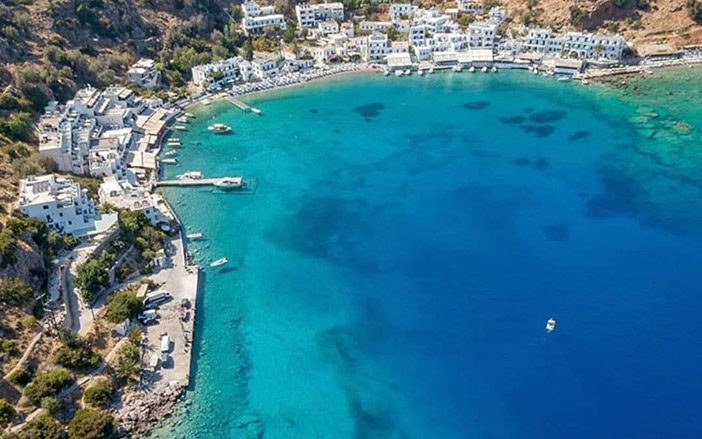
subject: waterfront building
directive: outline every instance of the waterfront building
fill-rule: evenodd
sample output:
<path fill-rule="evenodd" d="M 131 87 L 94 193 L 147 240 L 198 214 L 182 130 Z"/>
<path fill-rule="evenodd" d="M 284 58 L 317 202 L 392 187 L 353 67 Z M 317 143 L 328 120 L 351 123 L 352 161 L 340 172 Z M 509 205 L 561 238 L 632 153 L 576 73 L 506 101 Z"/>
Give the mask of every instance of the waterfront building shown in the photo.
<path fill-rule="evenodd" d="M 540 53 L 546 55 L 554 55 L 560 53 L 563 49 L 563 38 L 554 32 L 549 28 L 533 28 L 528 30 L 526 37 L 521 47 L 521 51 Z"/>
<path fill-rule="evenodd" d="M 127 73 L 127 77 L 130 82 L 139 87 L 146 88 L 154 88 L 160 84 L 161 74 L 155 67 L 156 63 L 153 59 L 141 58 L 138 62 L 131 66 Z"/>
<path fill-rule="evenodd" d="M 626 44 L 622 38 L 618 36 L 607 36 L 592 34 L 585 32 L 567 32 L 564 37 L 564 50 L 568 57 L 584 60 L 597 60 L 601 59 L 614 60 L 619 60 L 621 57 Z"/>
<path fill-rule="evenodd" d="M 278 74 L 277 59 L 273 57 L 266 55 L 259 54 L 255 56 L 253 60 L 251 61 L 252 73 L 254 77 L 261 80 L 267 78 L 272 77 Z"/>
<path fill-rule="evenodd" d="M 327 21 L 337 19 L 343 22 L 344 18 L 344 7 L 342 3 L 338 2 L 334 2 L 332 3 L 311 4 L 307 3 L 299 4 L 295 6 L 296 16 L 300 27 L 307 28 L 312 28 L 317 27 L 318 23 L 322 21 Z"/>
<path fill-rule="evenodd" d="M 92 201 L 88 198 L 86 189 L 81 189 L 80 184 L 69 179 L 48 174 L 41 176 L 35 176 L 31 175 L 24 179 L 20 180 L 19 188 L 18 209 L 27 216 L 44 221 L 50 230 L 71 235 L 80 236 L 94 229 L 95 217 L 95 209 Z"/>
<path fill-rule="evenodd" d="M 422 25 L 417 25 L 419 26 L 414 26 L 410 27 L 408 34 L 408 41 L 411 46 L 415 47 L 424 46 L 426 45 L 427 31 L 426 26 Z"/>
<path fill-rule="evenodd" d="M 270 27 L 283 30 L 287 29 L 285 18 L 282 14 L 276 14 L 273 6 L 259 6 L 255 1 L 247 1 L 242 6 L 244 16 L 242 19 L 242 27 L 247 35 L 257 35 L 263 33 L 265 27 Z"/>
<path fill-rule="evenodd" d="M 367 44 L 361 47 L 361 51 L 363 58 L 366 62 L 380 62 L 384 60 L 389 48 L 388 39 L 387 35 L 378 33 L 376 33 L 367 37 Z"/>
<path fill-rule="evenodd" d="M 469 24 L 468 32 L 470 37 L 469 43 L 470 47 L 481 48 L 493 48 L 494 46 L 497 28 L 497 24 L 493 22 L 475 22 Z"/>
<path fill-rule="evenodd" d="M 456 6 L 460 11 L 476 15 L 483 14 L 483 0 L 456 0 Z"/>
<path fill-rule="evenodd" d="M 106 177 L 101 184 L 98 192 L 100 203 L 107 204 L 119 209 L 128 209 L 136 211 L 141 211 L 150 221 L 154 225 L 169 224 L 172 219 L 163 199 L 159 194 L 150 192 L 143 187 L 131 182 L 126 179 L 118 179 L 114 177 Z"/>
<path fill-rule="evenodd" d="M 210 89 L 232 82 L 236 79 L 239 72 L 239 66 L 243 58 L 238 56 L 211 63 L 195 66 L 191 70 L 193 84 Z"/>

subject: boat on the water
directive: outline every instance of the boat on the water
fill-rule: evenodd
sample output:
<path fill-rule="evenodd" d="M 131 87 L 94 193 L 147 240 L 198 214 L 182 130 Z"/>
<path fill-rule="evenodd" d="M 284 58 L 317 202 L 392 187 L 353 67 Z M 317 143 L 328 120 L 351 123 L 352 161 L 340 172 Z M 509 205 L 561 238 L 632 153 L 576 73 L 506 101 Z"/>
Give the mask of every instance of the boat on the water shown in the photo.
<path fill-rule="evenodd" d="M 176 118 L 176 121 L 182 123 L 188 123 L 189 121 L 189 119 L 185 116 L 181 116 Z"/>
<path fill-rule="evenodd" d="M 434 67 L 430 67 L 428 71 L 429 74 L 433 74 L 434 72 Z"/>
<path fill-rule="evenodd" d="M 242 177 L 224 177 L 214 183 L 214 186 L 221 189 L 237 189 L 243 187 L 243 181 Z"/>
<path fill-rule="evenodd" d="M 557 79 L 558 82 L 569 82 L 571 79 L 568 77 L 566 77 L 562 76 Z"/>
<path fill-rule="evenodd" d="M 187 126 L 183 125 L 175 125 L 174 128 L 176 130 L 182 131 L 186 131 L 187 130 Z"/>
<path fill-rule="evenodd" d="M 225 257 L 218 259 L 210 263 L 210 267 L 216 267 L 224 265 L 228 263 L 228 259 Z"/>
<path fill-rule="evenodd" d="M 462 67 L 459 65 L 457 65 L 452 68 L 452 70 L 455 72 L 460 72 L 462 71 Z"/>
<path fill-rule="evenodd" d="M 398 77 L 404 76 L 402 75 L 404 74 L 401 70 L 397 70 L 396 72 L 395 70 L 395 76 Z"/>
<path fill-rule="evenodd" d="M 589 83 L 590 82 L 586 79 L 582 79 L 581 82 L 584 85 L 588 85 Z"/>
<path fill-rule="evenodd" d="M 258 115 L 262 115 L 262 111 L 260 109 L 253 107 L 251 108 L 251 112 Z"/>
<path fill-rule="evenodd" d="M 488 72 L 488 70 L 487 66 L 483 66 L 481 70 L 484 73 Z"/>
<path fill-rule="evenodd" d="M 410 76 L 412 73 L 410 69 L 406 69 L 408 70 L 405 70 L 405 75 Z"/>
<path fill-rule="evenodd" d="M 551 331 L 555 330 L 556 324 L 556 320 L 553 318 L 549 318 L 547 321 L 546 326 L 546 330 L 549 332 L 553 332 Z"/>
<path fill-rule="evenodd" d="M 476 70 L 474 66 L 472 66 L 469 68 L 469 72 L 471 73 L 474 73 Z"/>
<path fill-rule="evenodd" d="M 169 157 L 173 157 L 177 155 L 177 151 L 173 150 L 171 150 L 164 153 L 164 156 Z"/>
<path fill-rule="evenodd" d="M 390 75 L 390 71 L 389 70 L 385 70 L 383 74 L 385 75 L 383 76 L 388 76 Z"/>
<path fill-rule="evenodd" d="M 418 74 L 419 76 L 423 76 L 424 75 L 424 71 L 422 70 L 418 70 Z"/>
<path fill-rule="evenodd" d="M 187 173 L 181 174 L 177 176 L 177 179 L 182 180 L 198 180 L 203 178 L 203 174 L 199 171 L 188 171 Z"/>
<path fill-rule="evenodd" d="M 497 67 L 494 66 L 491 68 L 491 72 L 495 73 L 499 72 L 498 71 Z"/>
<path fill-rule="evenodd" d="M 196 233 L 191 233 L 186 235 L 186 238 L 189 240 L 193 240 L 193 241 L 202 239 L 204 237 L 203 233 L 199 232 L 194 232 Z"/>
<path fill-rule="evenodd" d="M 208 130 L 212 131 L 216 134 L 223 134 L 228 133 L 231 131 L 231 127 L 221 123 L 216 123 L 209 126 Z"/>
<path fill-rule="evenodd" d="M 174 165 L 172 164 L 177 164 L 177 159 L 173 158 L 163 158 L 165 159 L 161 159 L 161 163 L 165 164 L 169 164 Z"/>
<path fill-rule="evenodd" d="M 186 117 L 193 118 L 195 117 L 195 115 L 191 113 L 187 112 L 185 113 L 184 113 Z"/>

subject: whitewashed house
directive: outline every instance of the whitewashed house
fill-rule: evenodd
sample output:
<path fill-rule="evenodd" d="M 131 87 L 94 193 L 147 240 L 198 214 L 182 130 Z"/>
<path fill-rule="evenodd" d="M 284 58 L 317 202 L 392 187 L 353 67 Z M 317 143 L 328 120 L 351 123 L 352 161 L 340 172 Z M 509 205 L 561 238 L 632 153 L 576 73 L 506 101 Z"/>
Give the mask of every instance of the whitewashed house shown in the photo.
<path fill-rule="evenodd" d="M 242 19 L 242 27 L 247 35 L 258 35 L 264 32 L 264 29 L 269 27 L 282 30 L 286 29 L 285 17 L 281 14 L 276 14 L 272 6 L 259 6 L 255 1 L 246 1 L 242 6 L 244 16 Z"/>
<path fill-rule="evenodd" d="M 382 62 L 387 54 L 389 47 L 389 43 L 387 35 L 378 33 L 368 36 L 366 46 L 361 48 L 363 57 L 366 62 Z"/>
<path fill-rule="evenodd" d="M 322 35 L 327 36 L 327 35 L 339 33 L 339 25 L 336 21 L 332 20 L 324 21 L 318 24 L 318 28 Z"/>
<path fill-rule="evenodd" d="M 267 78 L 272 77 L 278 74 L 277 59 L 273 57 L 263 55 L 255 56 L 251 62 L 252 72 L 254 77 L 262 80 Z"/>
<path fill-rule="evenodd" d="M 236 80 L 239 69 L 239 65 L 244 59 L 238 56 L 223 60 L 196 66 L 191 69 L 193 85 L 204 86 L 209 89 L 221 86 Z"/>
<path fill-rule="evenodd" d="M 554 32 L 549 28 L 533 28 L 529 30 L 521 47 L 521 51 L 526 52 L 531 52 L 540 53 L 546 55 L 555 55 L 560 53 L 563 49 L 563 41 L 562 37 Z"/>
<path fill-rule="evenodd" d="M 469 38 L 470 38 L 469 43 L 470 47 L 479 48 L 490 48 L 494 47 L 495 40 L 497 29 L 497 24 L 493 22 L 475 22 L 469 24 L 468 30 Z"/>
<path fill-rule="evenodd" d="M 94 229 L 95 217 L 95 209 L 92 201 L 88 198 L 86 189 L 81 189 L 80 184 L 68 179 L 49 174 L 41 176 L 30 176 L 20 180 L 19 188 L 18 209 L 24 214 L 32 218 L 40 219 L 45 222 L 50 230 L 62 233 L 80 236 Z"/>
<path fill-rule="evenodd" d="M 131 66 L 127 73 L 127 77 L 130 82 L 139 87 L 146 88 L 154 88 L 160 84 L 161 74 L 155 67 L 156 64 L 154 60 L 150 59 L 142 58 L 138 62 Z"/>
<path fill-rule="evenodd" d="M 295 5 L 296 16 L 300 27 L 307 28 L 313 28 L 317 27 L 318 23 L 322 21 L 337 20 L 344 21 L 344 7 L 342 3 L 338 2 L 313 4 L 306 3 Z"/>
<path fill-rule="evenodd" d="M 478 15 L 483 13 L 483 0 L 457 0 L 456 3 L 457 8 L 462 12 L 470 13 L 471 14 Z"/>
<path fill-rule="evenodd" d="M 392 3 L 389 7 L 389 15 L 392 21 L 395 21 L 404 19 L 408 19 L 412 14 L 412 7 L 411 3 Z"/>

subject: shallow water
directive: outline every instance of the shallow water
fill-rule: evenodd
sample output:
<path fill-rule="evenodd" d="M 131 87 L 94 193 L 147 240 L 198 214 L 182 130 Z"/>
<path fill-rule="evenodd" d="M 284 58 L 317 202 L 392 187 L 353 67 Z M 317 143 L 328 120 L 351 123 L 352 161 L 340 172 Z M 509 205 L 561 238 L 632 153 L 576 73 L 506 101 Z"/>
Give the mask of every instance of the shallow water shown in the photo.
<path fill-rule="evenodd" d="M 225 270 L 205 268 L 199 302 L 193 382 L 177 428 L 159 431 L 161 437 L 234 438 L 421 438 L 433 437 L 534 438 L 546 435 L 559 438 L 694 437 L 702 433 L 702 423 L 694 412 L 702 386 L 699 329 L 702 236 L 700 102 L 677 105 L 655 93 L 676 81 L 669 77 L 641 83 L 640 95 L 510 73 L 496 75 L 438 74 L 424 78 L 356 76 L 248 98 L 265 116 L 243 113 L 222 103 L 202 108 L 189 131 L 177 133 L 184 145 L 167 176 L 198 169 L 208 176 L 240 175 L 257 180 L 256 194 L 242 195 L 207 189 L 169 189 L 166 193 L 190 231 L 204 232 L 207 240 L 190 245 L 202 265 L 225 255 L 231 261 Z M 215 136 L 205 128 L 216 120 L 233 126 L 233 135 Z M 547 335 L 543 325 L 551 315 L 559 321 L 555 332 Z"/>

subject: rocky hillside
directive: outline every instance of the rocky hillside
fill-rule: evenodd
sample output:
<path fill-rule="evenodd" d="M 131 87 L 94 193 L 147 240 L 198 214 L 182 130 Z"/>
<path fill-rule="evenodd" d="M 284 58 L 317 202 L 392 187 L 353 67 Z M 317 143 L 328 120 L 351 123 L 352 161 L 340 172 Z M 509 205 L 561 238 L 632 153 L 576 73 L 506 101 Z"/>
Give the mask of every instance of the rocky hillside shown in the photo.
<path fill-rule="evenodd" d="M 696 0 L 622 0 L 502 0 L 494 2 L 504 5 L 516 22 L 551 26 L 559 30 L 578 29 L 596 30 L 603 29 L 619 33 L 636 44 L 655 42 L 669 42 L 679 46 L 691 44 L 702 44 L 702 25 L 693 20 L 691 11 Z M 701 11 L 702 2 L 698 3 Z"/>

